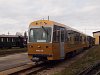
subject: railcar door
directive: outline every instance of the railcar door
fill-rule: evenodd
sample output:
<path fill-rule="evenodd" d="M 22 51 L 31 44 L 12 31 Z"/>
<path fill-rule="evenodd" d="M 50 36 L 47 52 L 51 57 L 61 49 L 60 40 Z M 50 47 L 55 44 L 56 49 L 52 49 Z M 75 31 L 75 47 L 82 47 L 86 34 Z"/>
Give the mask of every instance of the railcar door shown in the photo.
<path fill-rule="evenodd" d="M 65 34 L 65 29 L 64 28 L 60 28 L 60 58 L 63 59 L 64 59 L 65 55 L 64 50 L 64 46 Z"/>
<path fill-rule="evenodd" d="M 99 46 L 100 44 L 100 35 L 99 37 Z"/>

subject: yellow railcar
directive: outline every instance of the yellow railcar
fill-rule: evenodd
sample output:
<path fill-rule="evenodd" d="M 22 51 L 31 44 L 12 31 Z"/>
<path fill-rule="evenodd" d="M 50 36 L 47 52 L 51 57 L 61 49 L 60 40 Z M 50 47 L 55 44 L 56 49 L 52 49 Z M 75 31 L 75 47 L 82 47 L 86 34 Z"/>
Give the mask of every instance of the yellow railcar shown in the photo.
<path fill-rule="evenodd" d="M 54 60 L 57 60 L 64 59 L 67 53 L 77 51 L 75 50 L 79 50 L 86 47 L 89 47 L 89 43 L 87 39 L 87 35 L 84 34 L 72 28 L 67 26 L 53 21 L 45 20 L 37 20 L 39 21 L 35 21 L 30 24 L 29 27 L 28 48 L 28 55 L 31 60 L 36 61 Z"/>

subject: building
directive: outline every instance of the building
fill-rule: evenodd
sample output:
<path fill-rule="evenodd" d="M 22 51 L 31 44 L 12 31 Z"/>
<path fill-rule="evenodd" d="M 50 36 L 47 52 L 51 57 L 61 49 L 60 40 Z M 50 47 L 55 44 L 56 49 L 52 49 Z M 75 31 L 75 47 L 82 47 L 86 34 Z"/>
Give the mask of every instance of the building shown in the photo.
<path fill-rule="evenodd" d="M 93 32 L 93 36 L 95 39 L 95 45 L 100 45 L 100 31 L 95 31 L 97 32 Z"/>

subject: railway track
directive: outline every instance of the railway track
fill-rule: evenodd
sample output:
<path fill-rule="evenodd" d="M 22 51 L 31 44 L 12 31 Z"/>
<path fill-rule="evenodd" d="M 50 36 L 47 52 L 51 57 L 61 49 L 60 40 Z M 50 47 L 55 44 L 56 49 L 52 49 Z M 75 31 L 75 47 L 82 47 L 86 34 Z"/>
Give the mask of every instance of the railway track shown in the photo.
<path fill-rule="evenodd" d="M 100 75 L 100 61 L 97 62 L 93 64 L 95 65 L 93 65 L 87 68 L 78 74 L 79 75 Z"/>
<path fill-rule="evenodd" d="M 55 65 L 50 63 L 52 62 L 41 62 L 38 64 L 37 64 L 33 63 L 35 64 L 29 63 L 25 65 L 13 68 L 11 68 L 11 69 L 0 72 L 0 75 L 32 75 L 37 74 L 37 73 L 47 69 L 47 68 L 51 68 L 50 67 Z"/>
<path fill-rule="evenodd" d="M 54 62 L 40 62 L 40 64 L 35 65 L 32 67 L 22 70 L 9 74 L 10 75 L 36 75 L 40 72 L 44 71 L 45 70 L 49 70 L 53 67 L 54 67 L 60 63 Z"/>
<path fill-rule="evenodd" d="M 27 52 L 27 49 L 25 48 L 13 48 L 11 49 L 0 49 L 0 57 L 13 54 L 16 53 L 20 53 Z"/>
<path fill-rule="evenodd" d="M 30 63 L 17 67 L 13 68 L 0 72 L 0 75 L 29 75 L 33 73 L 37 73 L 35 72 L 40 71 L 44 68 L 43 66 L 43 62 L 38 63 L 40 64 Z"/>
<path fill-rule="evenodd" d="M 44 69 L 44 66 L 41 64 L 37 64 L 39 65 L 35 65 L 29 68 L 18 71 L 10 74 L 8 75 L 29 75 L 34 74 Z"/>
<path fill-rule="evenodd" d="M 48 70 L 50 70 L 55 67 L 59 65 L 62 66 L 60 64 L 68 63 L 66 65 L 68 66 L 70 64 L 74 62 L 76 62 L 74 61 L 78 58 L 81 58 L 84 54 L 88 52 L 89 51 L 85 51 L 85 52 L 75 56 L 76 57 L 72 57 L 64 61 L 54 62 L 41 62 L 38 64 L 33 63 L 29 63 L 25 65 L 17 67 L 7 70 L 0 72 L 0 75 L 36 75 L 42 72 Z M 98 71 L 98 73 L 99 73 L 99 72 Z M 41 75 L 42 74 L 40 74 L 40 75 Z"/>
<path fill-rule="evenodd" d="M 29 67 L 29 68 L 24 69 L 8 74 L 11 75 L 37 75 L 42 72 L 42 71 L 51 70 L 52 68 L 64 63 L 67 61 L 67 65 L 69 62 L 70 64 L 73 63 L 73 59 L 69 59 L 69 60 L 66 60 L 62 62 L 63 61 L 56 62 L 58 61 L 54 62 L 43 62 L 36 65 L 34 63 L 34 65 Z M 42 74 L 40 74 L 40 75 L 41 75 Z"/>

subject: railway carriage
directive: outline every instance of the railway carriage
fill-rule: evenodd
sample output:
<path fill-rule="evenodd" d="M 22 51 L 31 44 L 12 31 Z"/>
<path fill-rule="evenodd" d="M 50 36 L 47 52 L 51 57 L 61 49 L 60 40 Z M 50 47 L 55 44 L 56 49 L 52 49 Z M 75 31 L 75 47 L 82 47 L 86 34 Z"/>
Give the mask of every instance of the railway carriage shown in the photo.
<path fill-rule="evenodd" d="M 28 34 L 29 32 L 28 43 L 28 54 L 29 58 L 33 61 L 38 61 L 53 60 L 57 60 L 64 59 L 67 53 L 74 52 L 81 50 L 81 49 L 89 47 L 89 42 L 88 38 L 87 40 L 88 36 L 84 34 L 83 33 L 76 30 L 68 26 L 52 21 L 46 20 L 40 20 L 32 22 L 29 26 L 29 30 Z"/>
<path fill-rule="evenodd" d="M 11 35 L 0 35 L 0 48 L 6 48 L 19 47 L 21 48 L 25 47 L 26 43 L 25 44 L 24 37 L 23 36 Z"/>

